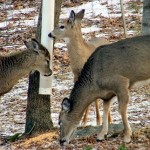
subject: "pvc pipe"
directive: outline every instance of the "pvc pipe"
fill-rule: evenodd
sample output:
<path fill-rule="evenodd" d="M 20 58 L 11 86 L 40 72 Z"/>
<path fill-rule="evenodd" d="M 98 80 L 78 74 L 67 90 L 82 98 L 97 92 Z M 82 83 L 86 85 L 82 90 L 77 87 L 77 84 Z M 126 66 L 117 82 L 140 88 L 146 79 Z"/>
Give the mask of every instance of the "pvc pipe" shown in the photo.
<path fill-rule="evenodd" d="M 43 0 L 42 3 L 42 21 L 41 42 L 48 50 L 50 52 L 51 58 L 50 67 L 52 70 L 52 64 L 53 48 L 53 40 L 49 38 L 48 37 L 48 33 L 50 33 L 54 28 L 54 14 L 55 4 L 55 0 Z M 52 91 L 52 76 L 48 77 L 47 77 L 40 75 L 39 93 L 40 94 L 47 95 L 51 95 Z"/>

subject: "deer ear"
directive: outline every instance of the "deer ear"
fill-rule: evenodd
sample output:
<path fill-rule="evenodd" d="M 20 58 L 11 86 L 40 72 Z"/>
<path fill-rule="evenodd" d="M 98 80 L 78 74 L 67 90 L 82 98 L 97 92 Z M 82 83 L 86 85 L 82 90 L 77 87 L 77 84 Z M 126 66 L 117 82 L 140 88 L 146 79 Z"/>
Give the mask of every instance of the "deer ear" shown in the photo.
<path fill-rule="evenodd" d="M 74 26 L 75 18 L 75 13 L 72 9 L 69 17 L 69 20 L 68 20 L 71 25 L 72 28 Z"/>
<path fill-rule="evenodd" d="M 49 55 L 49 53 L 47 49 L 35 39 L 32 39 L 32 44 L 34 51 L 38 53 L 39 54 L 40 53 L 44 53 L 45 55 Z"/>
<path fill-rule="evenodd" d="M 32 39 L 32 43 L 35 50 L 36 49 L 43 51 L 48 51 L 44 46 L 35 39 Z"/>
<path fill-rule="evenodd" d="M 70 103 L 68 98 L 64 98 L 61 105 L 62 106 L 62 110 L 66 112 L 69 112 L 70 110 Z"/>
<path fill-rule="evenodd" d="M 32 49 L 38 49 L 39 47 L 39 42 L 37 40 L 33 39 L 31 40 L 33 41 L 26 42 L 28 41 L 24 41 L 24 45 L 25 44 L 27 48 Z"/>
<path fill-rule="evenodd" d="M 40 45 L 38 41 L 36 39 L 32 39 L 32 45 L 34 49 L 39 49 L 39 45 Z"/>
<path fill-rule="evenodd" d="M 31 42 L 24 41 L 24 45 L 25 44 L 27 48 L 31 48 Z"/>
<path fill-rule="evenodd" d="M 83 9 L 77 13 L 76 16 L 77 20 L 80 21 L 83 19 L 85 11 L 85 9 Z"/>

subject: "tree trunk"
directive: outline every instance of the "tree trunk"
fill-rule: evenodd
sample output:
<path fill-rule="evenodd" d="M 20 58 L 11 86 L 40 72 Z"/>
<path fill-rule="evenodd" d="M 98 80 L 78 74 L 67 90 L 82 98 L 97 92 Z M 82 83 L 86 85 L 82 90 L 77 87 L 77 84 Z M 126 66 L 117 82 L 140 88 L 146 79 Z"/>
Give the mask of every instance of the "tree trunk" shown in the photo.
<path fill-rule="evenodd" d="M 51 117 L 50 102 L 50 96 L 48 95 L 40 95 L 38 94 L 39 86 L 39 72 L 36 71 L 34 74 L 30 75 L 29 82 L 28 95 L 27 102 L 26 119 L 25 133 L 28 134 L 33 134 L 37 132 L 41 132 L 52 129 L 53 125 Z"/>
<path fill-rule="evenodd" d="M 54 22 L 55 26 L 58 25 L 59 21 L 59 18 L 61 10 L 62 0 L 55 0 L 55 17 L 56 15 Z"/>
<path fill-rule="evenodd" d="M 125 38 L 127 38 L 127 33 L 126 22 L 125 18 L 124 9 L 123 0 L 120 0 L 121 10 L 122 18 L 123 22 L 124 34 Z"/>
<path fill-rule="evenodd" d="M 53 125 L 51 117 L 50 100 L 50 96 L 48 95 L 40 95 L 38 94 L 39 88 L 39 72 L 36 71 L 36 72 L 32 74 L 31 73 L 29 78 L 28 93 L 27 102 L 26 117 L 25 134 L 33 134 L 43 132 L 49 130 L 53 128 Z M 38 41 L 41 41 L 41 32 L 42 14 L 40 9 L 37 29 L 36 34 L 36 36 L 35 36 Z M 55 7 L 57 11 L 59 10 L 60 11 L 61 5 L 62 0 L 56 0 L 55 5 Z M 57 12 L 55 17 L 58 24 L 59 18 L 60 12 L 59 12 Z M 60 3 L 57 5 L 58 1 Z M 60 8 L 58 8 L 59 6 Z M 42 4 L 41 5 L 42 7 Z"/>
<path fill-rule="evenodd" d="M 142 28 L 142 35 L 145 35 L 150 34 L 150 0 L 144 0 L 143 5 L 143 13 Z"/>

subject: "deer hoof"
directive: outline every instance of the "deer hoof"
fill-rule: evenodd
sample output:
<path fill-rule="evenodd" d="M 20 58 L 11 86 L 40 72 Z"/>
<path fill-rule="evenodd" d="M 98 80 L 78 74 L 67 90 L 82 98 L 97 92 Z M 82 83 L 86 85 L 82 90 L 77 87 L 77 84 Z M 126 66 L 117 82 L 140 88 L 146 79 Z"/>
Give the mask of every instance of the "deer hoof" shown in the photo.
<path fill-rule="evenodd" d="M 126 136 L 128 135 L 124 136 L 124 142 L 126 143 L 130 143 L 131 141 L 131 136 L 129 135 L 130 136 Z"/>
<path fill-rule="evenodd" d="M 100 142 L 106 139 L 107 138 L 107 134 L 103 135 L 105 136 L 98 136 L 96 140 L 98 142 Z"/>
<path fill-rule="evenodd" d="M 101 142 L 105 140 L 104 139 L 96 139 L 97 142 Z"/>

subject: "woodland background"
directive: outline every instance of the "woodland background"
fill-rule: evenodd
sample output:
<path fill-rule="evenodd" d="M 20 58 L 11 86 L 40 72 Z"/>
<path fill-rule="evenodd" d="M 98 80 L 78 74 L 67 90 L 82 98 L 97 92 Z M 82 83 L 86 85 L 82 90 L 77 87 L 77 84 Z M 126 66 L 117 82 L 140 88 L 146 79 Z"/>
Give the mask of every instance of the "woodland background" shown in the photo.
<path fill-rule="evenodd" d="M 95 139 L 95 134 L 83 137 L 79 139 L 74 139 L 68 147 L 60 147 L 58 141 L 59 137 L 58 126 L 58 116 L 60 109 L 60 105 L 63 98 L 68 96 L 73 85 L 73 77 L 70 66 L 70 62 L 66 48 L 66 44 L 62 41 L 57 41 L 54 46 L 53 67 L 53 82 L 51 102 L 51 107 L 53 124 L 56 128 L 51 131 L 38 135 L 24 139 L 21 139 L 15 142 L 10 142 L 6 137 L 16 135 L 17 132 L 21 134 L 24 132 L 25 124 L 27 98 L 28 76 L 19 81 L 10 92 L 1 97 L 0 104 L 0 149 L 4 150 L 15 149 L 82 149 L 87 150 L 102 149 L 113 149 L 111 150 L 122 149 L 148 150 L 150 146 L 150 96 L 150 85 L 148 85 L 138 89 L 132 89 L 131 94 L 131 100 L 128 108 L 129 120 L 132 125 L 137 128 L 134 133 L 132 142 L 124 145 L 121 139 L 122 139 L 121 134 L 115 138 L 110 138 L 98 144 Z M 2 0 L 0 2 L 0 54 L 3 55 L 24 50 L 25 48 L 23 41 L 27 39 L 34 38 L 36 30 L 39 11 L 41 3 L 40 0 L 31 1 L 33 0 L 6 0 L 8 1 Z M 63 1 L 60 18 L 60 22 L 69 16 L 69 14 L 72 9 L 77 12 L 84 8 L 85 10 L 85 16 L 82 22 L 82 27 L 83 37 L 87 40 L 93 37 L 106 37 L 109 41 L 114 42 L 124 38 L 124 33 L 119 0 L 101 0 L 87 1 L 84 0 L 76 2 Z M 141 34 L 142 11 L 143 3 L 139 0 L 125 0 L 124 6 L 128 37 L 136 36 Z M 115 101 L 111 107 L 114 124 L 121 123 L 121 119 L 119 114 L 117 101 Z M 95 108 L 93 105 L 91 108 L 88 125 L 95 125 Z M 103 113 L 101 105 L 100 113 Z"/>

